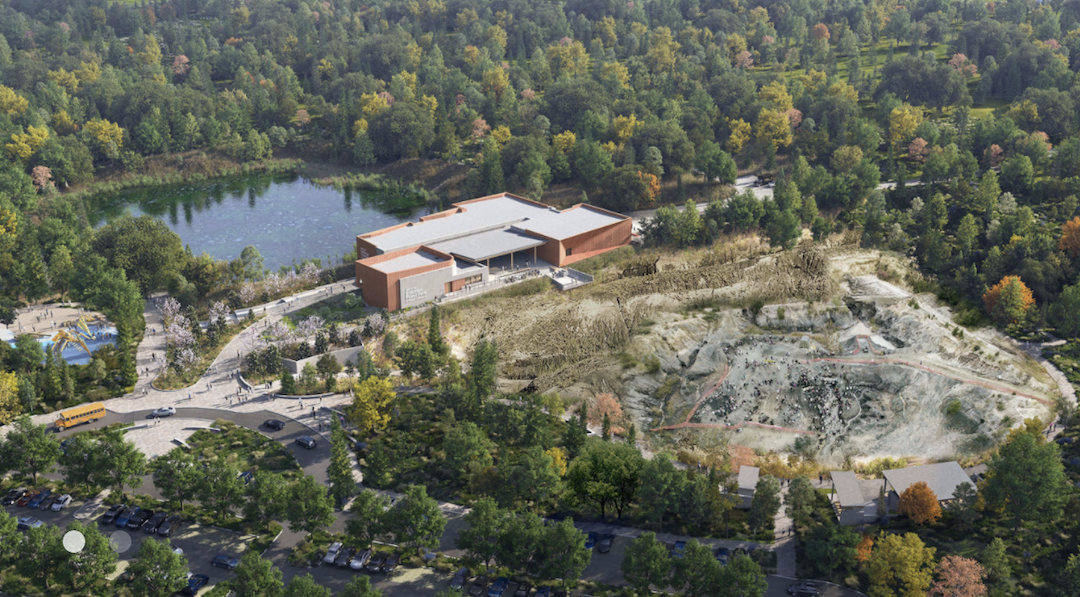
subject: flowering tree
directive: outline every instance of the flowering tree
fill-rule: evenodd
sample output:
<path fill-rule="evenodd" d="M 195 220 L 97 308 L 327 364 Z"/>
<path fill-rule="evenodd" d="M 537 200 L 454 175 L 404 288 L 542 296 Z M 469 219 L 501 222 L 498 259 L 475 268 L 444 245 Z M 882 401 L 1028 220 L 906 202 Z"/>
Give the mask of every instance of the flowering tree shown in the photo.
<path fill-rule="evenodd" d="M 921 162 L 924 160 L 928 152 L 927 148 L 928 144 L 923 138 L 915 138 L 909 145 L 908 151 L 909 149 L 908 157 L 914 161 Z"/>
<path fill-rule="evenodd" d="M 476 139 L 483 139 L 490 130 L 491 126 L 487 124 L 485 119 L 481 118 L 478 118 L 473 121 L 472 136 Z"/>
<path fill-rule="evenodd" d="M 52 186 L 52 176 L 50 168 L 40 165 L 33 168 L 31 175 L 32 182 L 39 190 L 44 191 L 47 187 Z"/>
<path fill-rule="evenodd" d="M 973 77 L 977 72 L 977 65 L 971 62 L 965 54 L 961 53 L 956 53 L 948 62 L 949 66 L 958 71 L 967 78 Z"/>
<path fill-rule="evenodd" d="M 309 114 L 307 110 L 303 109 L 298 109 L 296 113 L 296 120 L 298 124 L 302 127 L 310 123 L 311 119 Z"/>
<path fill-rule="evenodd" d="M 225 302 L 221 301 L 216 301 L 210 306 L 209 313 L 209 321 L 215 323 L 221 320 L 223 321 L 229 313 L 229 309 Z"/>
<path fill-rule="evenodd" d="M 740 68 L 748 68 L 752 66 L 754 61 L 750 52 L 745 50 L 736 55 L 736 66 Z"/>
<path fill-rule="evenodd" d="M 239 291 L 239 296 L 242 304 L 246 306 L 251 304 L 255 300 L 256 294 L 256 286 L 252 283 L 243 283 Z"/>
<path fill-rule="evenodd" d="M 987 589 L 983 581 L 987 574 L 985 570 L 978 561 L 960 556 L 951 555 L 943 558 L 938 564 L 936 571 L 937 579 L 927 593 L 928 597 L 984 597 L 987 593 Z"/>
<path fill-rule="evenodd" d="M 984 151 L 984 158 L 985 162 L 989 167 L 994 168 L 999 167 L 1004 158 L 1004 153 L 1002 148 L 998 144 L 993 144 Z"/>
<path fill-rule="evenodd" d="M 174 59 L 172 66 L 173 73 L 178 76 L 184 76 L 190 71 L 190 61 L 186 55 L 178 54 Z"/>
<path fill-rule="evenodd" d="M 166 363 L 178 372 L 181 372 L 195 364 L 199 360 L 194 350 L 197 344 L 196 339 L 192 331 L 192 322 L 182 313 L 180 303 L 171 297 L 167 297 L 159 308 L 163 317 L 166 348 Z"/>
<path fill-rule="evenodd" d="M 306 318 L 297 324 L 295 332 L 296 339 L 305 339 L 313 335 L 325 325 L 325 320 L 321 317 L 316 315 Z"/>
<path fill-rule="evenodd" d="M 373 337 L 378 336 L 384 333 L 387 327 L 387 318 L 380 312 L 372 315 L 366 318 L 364 323 L 363 334 L 368 337 Z"/>

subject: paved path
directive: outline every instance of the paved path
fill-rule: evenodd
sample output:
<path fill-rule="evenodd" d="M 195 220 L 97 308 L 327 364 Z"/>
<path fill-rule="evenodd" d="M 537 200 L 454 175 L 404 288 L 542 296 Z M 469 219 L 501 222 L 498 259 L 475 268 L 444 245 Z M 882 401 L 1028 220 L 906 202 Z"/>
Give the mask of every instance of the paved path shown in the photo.
<path fill-rule="evenodd" d="M 777 555 L 777 575 L 792 577 L 796 576 L 796 540 L 794 534 L 794 523 L 787 515 L 785 506 L 781 505 L 774 519 L 775 551 Z M 786 503 L 788 492 L 788 485 L 784 484 L 781 488 L 782 505 Z"/>

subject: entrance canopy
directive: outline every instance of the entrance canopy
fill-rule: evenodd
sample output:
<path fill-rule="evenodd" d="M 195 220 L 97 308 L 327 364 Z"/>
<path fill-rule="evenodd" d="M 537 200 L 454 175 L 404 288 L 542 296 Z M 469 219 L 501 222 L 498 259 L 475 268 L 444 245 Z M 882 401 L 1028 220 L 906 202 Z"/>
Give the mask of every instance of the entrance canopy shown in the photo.
<path fill-rule="evenodd" d="M 481 262 L 496 257 L 544 245 L 548 240 L 538 238 L 509 229 L 498 229 L 453 239 L 432 245 L 432 248 L 442 252 L 454 255 L 476 262 Z"/>

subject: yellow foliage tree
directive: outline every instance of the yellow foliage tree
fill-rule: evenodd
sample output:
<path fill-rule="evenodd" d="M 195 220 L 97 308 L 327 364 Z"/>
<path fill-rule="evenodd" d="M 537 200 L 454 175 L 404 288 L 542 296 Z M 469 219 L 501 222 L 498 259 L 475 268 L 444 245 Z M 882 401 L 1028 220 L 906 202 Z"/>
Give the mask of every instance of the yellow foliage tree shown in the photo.
<path fill-rule="evenodd" d="M 673 37 L 671 30 L 667 27 L 658 27 L 652 31 L 649 37 L 649 48 L 647 56 L 647 61 L 652 70 L 657 73 L 668 72 L 674 68 L 676 61 L 676 55 L 681 46 Z"/>
<path fill-rule="evenodd" d="M 17 94 L 12 88 L 0 84 L 0 110 L 12 117 L 19 115 L 28 108 L 28 100 Z"/>
<path fill-rule="evenodd" d="M 635 113 L 628 116 L 616 116 L 612 122 L 612 128 L 619 145 L 622 146 L 633 136 L 634 132 L 644 122 L 637 120 Z"/>
<path fill-rule="evenodd" d="M 915 107 L 908 104 L 902 104 L 891 111 L 889 115 L 889 140 L 895 149 L 907 144 L 913 136 L 916 129 L 922 122 L 923 118 L 921 109 Z"/>
<path fill-rule="evenodd" d="M 907 516 L 914 522 L 920 525 L 937 521 L 941 516 L 942 512 L 938 498 L 925 482 L 920 481 L 908 487 L 900 496 L 898 507 L 899 513 Z"/>
<path fill-rule="evenodd" d="M 63 88 L 70 94 L 76 93 L 79 87 L 80 82 L 74 72 L 70 72 L 63 68 L 53 71 L 48 71 L 47 75 L 48 79 L 56 83 Z"/>
<path fill-rule="evenodd" d="M 411 101 L 416 97 L 416 93 L 418 82 L 418 75 L 407 71 L 403 71 L 392 76 L 391 80 L 390 91 L 396 100 Z"/>
<path fill-rule="evenodd" d="M 615 81 L 620 88 L 629 86 L 630 76 L 628 68 L 619 62 L 604 62 L 601 67 L 601 79 L 607 81 Z"/>
<path fill-rule="evenodd" d="M 1021 128 L 1028 131 L 1033 130 L 1040 121 L 1037 104 L 1030 100 L 1024 100 L 1011 106 L 1006 115 L 1015 122 Z"/>
<path fill-rule="evenodd" d="M 31 157 L 45 142 L 48 138 L 48 128 L 44 126 L 38 128 L 32 125 L 27 128 L 27 133 L 16 133 L 11 136 L 11 143 L 6 144 L 6 148 L 10 157 L 14 159 L 25 161 Z"/>
<path fill-rule="evenodd" d="M 554 447 L 544 451 L 544 453 L 552 458 L 552 466 L 559 477 L 564 477 L 568 468 L 567 455 L 564 449 L 560 447 Z"/>
<path fill-rule="evenodd" d="M 491 131 L 491 136 L 500 147 L 507 143 L 512 138 L 512 134 L 508 126 L 502 125 L 497 127 Z"/>
<path fill-rule="evenodd" d="M 429 113 L 430 116 L 434 119 L 438 106 L 438 101 L 436 97 L 429 95 L 423 95 L 421 98 L 420 103 Z"/>
<path fill-rule="evenodd" d="M 728 36 L 725 43 L 725 47 L 729 60 L 734 60 L 735 57 L 742 52 L 747 50 L 747 42 L 744 36 L 737 33 L 735 33 Z"/>
<path fill-rule="evenodd" d="M 571 131 L 566 131 L 558 134 L 553 137 L 553 144 L 556 149 L 563 153 L 568 153 L 573 149 L 576 143 L 576 134 Z"/>
<path fill-rule="evenodd" d="M 496 67 L 485 71 L 482 76 L 482 84 L 484 92 L 496 98 L 500 98 L 505 91 L 510 88 L 510 82 L 506 71 L 500 67 Z"/>
<path fill-rule="evenodd" d="M 754 130 L 754 135 L 763 142 L 771 143 L 774 150 L 790 145 L 793 140 L 790 124 L 785 114 L 774 110 L 762 109 L 759 114 Z"/>
<path fill-rule="evenodd" d="M 365 117 L 369 119 L 374 115 L 383 110 L 389 107 L 388 101 L 377 94 L 373 93 L 366 93 L 361 95 L 360 100 L 360 108 Z"/>
<path fill-rule="evenodd" d="M 793 107 L 793 99 L 782 80 L 776 80 L 762 87 L 758 93 L 759 100 L 773 109 L 780 112 L 785 112 Z"/>
<path fill-rule="evenodd" d="M 480 60 L 480 53 L 478 47 L 471 45 L 467 45 L 463 51 L 463 59 L 466 64 L 471 65 L 475 65 Z"/>
<path fill-rule="evenodd" d="M 1069 252 L 1074 256 L 1080 255 L 1080 215 L 1062 224 L 1062 234 L 1059 240 L 1059 246 L 1060 250 Z"/>
<path fill-rule="evenodd" d="M 18 379 L 16 374 L 11 372 L 0 372 L 0 425 L 6 425 L 15 419 L 21 413 L 21 406 L 18 399 Z"/>
<path fill-rule="evenodd" d="M 79 81 L 83 85 L 97 81 L 101 75 L 101 70 L 99 65 L 95 62 L 82 62 L 79 68 L 73 72 Z"/>
<path fill-rule="evenodd" d="M 1030 289 L 1023 282 L 1019 276 L 1004 276 L 1001 281 L 986 291 L 983 296 L 985 306 L 989 314 L 1001 324 L 1012 324 L 1020 322 L 1035 304 L 1035 300 Z"/>
<path fill-rule="evenodd" d="M 616 29 L 616 23 L 613 17 L 609 16 L 605 16 L 598 22 L 593 25 L 594 34 L 601 42 L 604 47 L 614 47 L 618 40 Z"/>
<path fill-rule="evenodd" d="M 108 149 L 112 147 L 118 150 L 122 147 L 123 137 L 123 130 L 119 125 L 100 118 L 95 118 L 85 123 L 84 129 L 91 139 L 103 153 L 109 153 Z"/>
<path fill-rule="evenodd" d="M 145 35 L 143 49 L 135 57 L 142 63 L 149 66 L 160 65 L 162 58 L 162 53 L 159 45 L 156 39 L 153 35 Z"/>
<path fill-rule="evenodd" d="M 561 41 L 548 47 L 546 53 L 549 62 L 555 77 L 567 75 L 572 77 L 585 74 L 589 72 L 590 57 L 584 45 L 579 41 L 574 40 L 567 43 Z"/>
<path fill-rule="evenodd" d="M 750 124 L 741 119 L 734 119 L 727 122 L 730 132 L 726 145 L 728 152 L 732 154 L 738 154 L 744 149 L 749 141 L 752 130 Z"/>
<path fill-rule="evenodd" d="M 319 62 L 317 67 L 317 71 L 320 76 L 331 77 L 336 69 L 333 64 L 328 58 L 322 58 Z"/>
<path fill-rule="evenodd" d="M 358 428 L 371 433 L 384 429 L 390 421 L 390 409 L 397 396 L 392 383 L 386 378 L 373 377 L 355 385 L 353 389 L 354 401 L 348 412 L 350 419 Z"/>
<path fill-rule="evenodd" d="M 486 37 L 488 41 L 493 43 L 503 50 L 505 50 L 507 45 L 507 33 L 500 25 L 490 25 L 486 32 Z"/>
<path fill-rule="evenodd" d="M 53 129 L 59 134 L 64 135 L 71 134 L 77 131 L 78 127 L 66 110 L 61 110 L 52 115 L 51 122 Z"/>
<path fill-rule="evenodd" d="M 354 138 L 359 138 L 368 131 L 369 124 L 367 120 L 362 118 L 355 121 L 353 127 L 353 132 Z"/>

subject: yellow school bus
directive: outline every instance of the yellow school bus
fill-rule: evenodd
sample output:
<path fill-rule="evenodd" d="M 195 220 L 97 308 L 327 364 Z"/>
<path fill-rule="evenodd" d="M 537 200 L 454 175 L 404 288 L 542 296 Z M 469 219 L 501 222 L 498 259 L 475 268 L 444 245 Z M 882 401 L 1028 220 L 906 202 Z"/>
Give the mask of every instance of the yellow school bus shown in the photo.
<path fill-rule="evenodd" d="M 95 402 L 68 409 L 60 412 L 55 423 L 56 427 L 60 431 L 82 423 L 87 423 L 95 421 L 105 416 L 105 410 L 102 402 Z"/>

